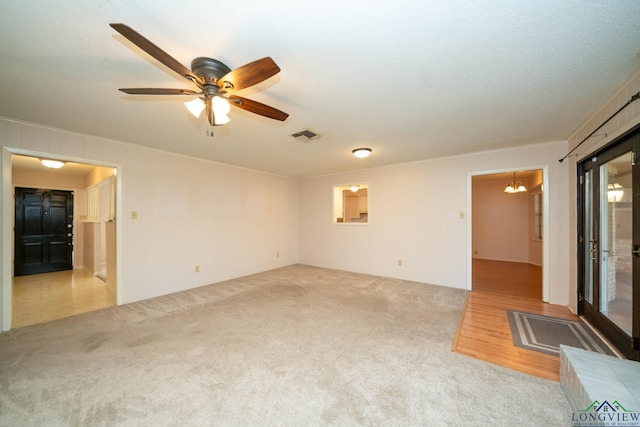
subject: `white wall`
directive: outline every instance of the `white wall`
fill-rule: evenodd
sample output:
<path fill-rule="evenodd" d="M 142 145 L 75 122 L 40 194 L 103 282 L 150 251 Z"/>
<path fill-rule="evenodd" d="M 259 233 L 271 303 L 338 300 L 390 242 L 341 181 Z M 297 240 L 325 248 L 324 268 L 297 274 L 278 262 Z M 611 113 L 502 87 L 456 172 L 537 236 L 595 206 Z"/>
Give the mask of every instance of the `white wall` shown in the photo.
<path fill-rule="evenodd" d="M 503 191 L 506 185 L 505 181 L 477 181 L 473 184 L 472 199 L 472 240 L 473 258 L 526 263 L 530 262 L 529 245 L 529 206 L 530 192 L 525 192 L 508 194 Z M 523 181 L 524 186 L 529 184 Z"/>
<path fill-rule="evenodd" d="M 470 207 L 471 174 L 549 166 L 545 190 L 548 194 L 549 248 L 549 302 L 576 308 L 576 160 L 586 156 L 640 122 L 640 100 L 634 103 L 599 132 L 608 136 L 591 138 L 576 151 L 577 156 L 560 163 L 559 159 L 640 90 L 639 73 L 577 130 L 567 144 L 563 142 L 438 159 L 300 180 L 299 184 L 294 180 L 96 138 L 0 119 L 0 146 L 119 166 L 122 191 L 122 285 L 122 302 L 130 302 L 298 262 L 315 265 L 468 289 L 468 260 L 471 255 L 468 211 Z M 362 182 L 369 183 L 370 225 L 332 225 L 332 185 Z M 5 221 L 2 228 L 2 307 L 6 306 L 11 270 L 4 264 L 11 250 L 10 227 Z M 11 218 L 11 207 L 5 202 L 12 192 L 9 151 L 2 150 L 2 218 Z M 132 210 L 138 211 L 139 220 L 129 219 Z M 6 329 L 7 315 L 2 313 L 2 329 Z M 195 264 L 201 265 L 202 273 L 192 272 Z"/>
<path fill-rule="evenodd" d="M 568 281 L 570 256 L 569 243 L 569 202 L 567 198 L 567 165 L 557 162 L 567 151 L 567 142 L 557 142 L 526 147 L 429 160 L 340 174 L 301 179 L 299 191 L 300 263 L 468 289 L 469 263 L 471 255 L 468 211 L 470 207 L 471 174 L 488 173 L 505 170 L 548 168 L 548 180 L 544 186 L 549 198 L 548 214 L 549 256 L 551 261 L 548 266 L 549 288 L 549 303 L 568 305 Z M 332 185 L 350 183 L 368 182 L 369 186 L 369 225 L 331 224 L 332 206 Z M 402 267 L 396 264 L 400 258 L 403 262 Z"/>
<path fill-rule="evenodd" d="M 640 72 L 629 79 L 604 105 L 582 124 L 568 140 L 570 150 L 576 148 L 572 155 L 566 161 L 569 173 L 569 198 L 571 202 L 569 243 L 572 251 L 570 259 L 570 306 L 575 312 L 577 308 L 577 292 L 578 276 L 576 259 L 577 255 L 577 163 L 583 159 L 588 158 L 591 153 L 613 141 L 632 128 L 640 123 L 640 100 L 633 102 L 617 116 L 596 132 L 596 136 L 590 138 L 577 148 L 575 147 L 610 117 L 615 112 L 634 96 L 640 92 Z"/>
<path fill-rule="evenodd" d="M 25 151 L 31 154 L 40 153 L 72 160 L 119 167 L 118 177 L 120 181 L 122 218 L 118 218 L 121 228 L 119 239 L 120 255 L 118 294 L 123 303 L 131 302 L 292 264 L 298 262 L 298 197 L 296 180 L 113 141 L 66 132 L 0 118 L 0 144 L 3 148 L 3 174 L 2 201 L 10 200 L 6 183 L 12 181 L 6 160 L 9 151 Z M 5 221 L 12 219 L 3 205 L 2 250 L 3 291 L 2 330 L 7 329 L 10 318 L 6 299 L 11 285 L 6 273 L 11 257 L 6 255 L 7 241 L 5 236 L 10 230 Z M 131 211 L 137 211 L 138 220 L 131 219 Z M 198 274 L 193 270 L 197 264 L 202 269 Z"/>

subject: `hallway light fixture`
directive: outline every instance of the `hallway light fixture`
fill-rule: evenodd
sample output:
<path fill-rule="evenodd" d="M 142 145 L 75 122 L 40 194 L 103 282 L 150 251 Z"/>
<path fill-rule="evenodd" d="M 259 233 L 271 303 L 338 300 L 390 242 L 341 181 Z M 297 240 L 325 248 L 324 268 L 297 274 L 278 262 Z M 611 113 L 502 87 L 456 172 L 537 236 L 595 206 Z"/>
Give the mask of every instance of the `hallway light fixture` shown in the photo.
<path fill-rule="evenodd" d="M 365 158 L 369 156 L 371 154 L 372 150 L 369 148 L 359 148 L 352 150 L 352 152 L 357 158 Z"/>
<path fill-rule="evenodd" d="M 58 169 L 63 167 L 65 164 L 65 162 L 55 160 L 45 159 L 41 159 L 40 161 L 42 165 L 48 168 Z"/>
<path fill-rule="evenodd" d="M 523 182 L 516 182 L 516 174 L 514 171 L 513 176 L 513 181 L 509 182 L 504 191 L 506 193 L 512 194 L 521 192 L 525 192 L 527 191 L 526 187 L 521 183 Z"/>

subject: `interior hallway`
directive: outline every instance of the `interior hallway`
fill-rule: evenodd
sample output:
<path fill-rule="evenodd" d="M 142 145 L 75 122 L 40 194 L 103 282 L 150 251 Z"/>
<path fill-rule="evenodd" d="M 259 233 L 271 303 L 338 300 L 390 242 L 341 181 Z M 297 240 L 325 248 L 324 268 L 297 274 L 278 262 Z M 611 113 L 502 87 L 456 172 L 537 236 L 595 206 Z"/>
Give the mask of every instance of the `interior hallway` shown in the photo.
<path fill-rule="evenodd" d="M 107 287 L 105 282 L 83 270 L 70 270 L 58 272 L 14 277 L 12 284 L 12 328 L 17 328 L 37 324 L 113 306 L 116 302 L 115 292 Z"/>
<path fill-rule="evenodd" d="M 559 357 L 519 348 L 513 345 L 506 310 L 510 309 L 571 320 L 580 320 L 566 307 L 542 302 L 542 290 L 541 267 L 528 264 L 474 259 L 472 266 L 472 290 L 468 295 L 452 350 L 475 358 L 550 380 L 559 381 L 560 362 Z"/>

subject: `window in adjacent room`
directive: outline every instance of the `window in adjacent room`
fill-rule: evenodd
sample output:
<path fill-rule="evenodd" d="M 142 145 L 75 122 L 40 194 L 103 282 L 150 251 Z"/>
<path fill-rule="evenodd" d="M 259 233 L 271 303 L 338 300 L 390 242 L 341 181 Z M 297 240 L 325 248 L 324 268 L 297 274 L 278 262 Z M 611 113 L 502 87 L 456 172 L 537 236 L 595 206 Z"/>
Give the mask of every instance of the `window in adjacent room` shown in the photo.
<path fill-rule="evenodd" d="M 542 197 L 542 193 L 533 194 L 534 202 L 534 239 L 538 240 L 542 240 L 543 232 L 543 214 Z"/>
<path fill-rule="evenodd" d="M 364 224 L 368 223 L 368 201 L 369 191 L 368 184 L 359 183 L 359 184 L 338 185 L 333 187 L 334 206 L 333 213 L 333 224 L 342 224 L 346 223 L 353 224 Z"/>

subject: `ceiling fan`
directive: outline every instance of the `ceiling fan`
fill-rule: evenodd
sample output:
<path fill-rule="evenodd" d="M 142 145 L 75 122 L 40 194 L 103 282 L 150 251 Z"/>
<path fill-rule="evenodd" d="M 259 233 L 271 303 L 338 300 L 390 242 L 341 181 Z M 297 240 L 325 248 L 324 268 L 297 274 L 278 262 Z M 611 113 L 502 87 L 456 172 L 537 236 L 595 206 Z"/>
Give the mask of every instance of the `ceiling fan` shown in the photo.
<path fill-rule="evenodd" d="M 277 74 L 281 70 L 269 56 L 249 63 L 233 70 L 218 60 L 206 57 L 198 57 L 192 61 L 190 70 L 143 36 L 128 26 L 120 23 L 111 23 L 110 26 L 154 58 L 160 62 L 196 85 L 200 90 L 159 88 L 121 88 L 120 91 L 134 95 L 196 95 L 196 111 L 192 110 L 193 105 L 186 105 L 192 113 L 197 116 L 205 109 L 208 121 L 212 126 L 221 125 L 229 121 L 225 114 L 229 112 L 229 104 L 253 113 L 269 118 L 281 121 L 287 120 L 288 114 L 259 102 L 235 95 L 230 95 L 231 92 L 250 87 L 263 81 Z"/>

